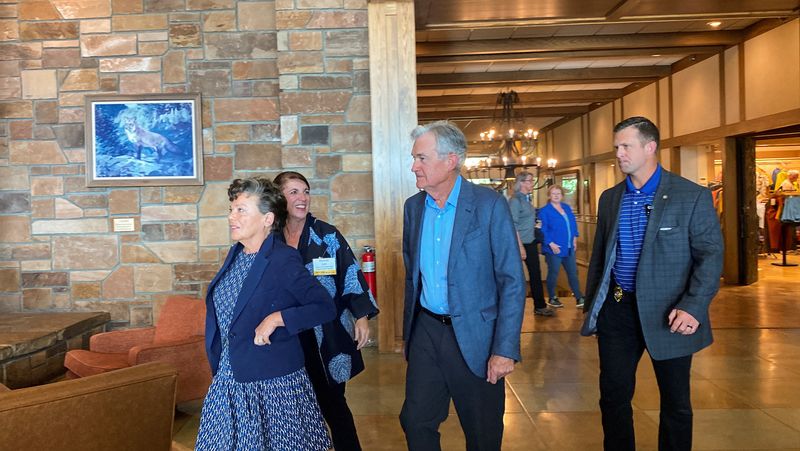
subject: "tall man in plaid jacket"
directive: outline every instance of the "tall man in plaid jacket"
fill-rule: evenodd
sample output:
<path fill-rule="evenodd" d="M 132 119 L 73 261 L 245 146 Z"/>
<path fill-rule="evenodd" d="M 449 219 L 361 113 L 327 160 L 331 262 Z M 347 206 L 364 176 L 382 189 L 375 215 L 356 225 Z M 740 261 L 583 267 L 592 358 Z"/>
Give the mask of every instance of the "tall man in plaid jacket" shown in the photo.
<path fill-rule="evenodd" d="M 601 407 L 605 449 L 616 451 L 635 450 L 631 402 L 634 392 L 636 368 L 645 348 L 651 357 L 661 396 L 659 435 L 659 450 L 690 450 L 692 441 L 692 413 L 689 384 L 692 355 L 713 342 L 708 312 L 709 305 L 718 290 L 723 261 L 723 248 L 720 227 L 709 190 L 663 169 L 658 163 L 659 131 L 651 121 L 642 117 L 632 117 L 617 124 L 614 129 L 614 146 L 620 170 L 627 175 L 625 181 L 602 193 L 599 203 L 596 235 L 587 277 L 585 319 L 581 333 L 585 335 L 597 334 L 601 372 L 600 377 Z"/>

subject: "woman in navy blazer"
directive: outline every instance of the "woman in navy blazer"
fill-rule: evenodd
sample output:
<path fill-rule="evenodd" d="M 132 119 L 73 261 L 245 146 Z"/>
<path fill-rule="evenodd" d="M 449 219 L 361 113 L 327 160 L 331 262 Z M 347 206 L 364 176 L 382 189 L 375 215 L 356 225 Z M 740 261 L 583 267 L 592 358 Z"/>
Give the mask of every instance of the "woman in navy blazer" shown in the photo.
<path fill-rule="evenodd" d="M 227 191 L 231 204 L 229 219 L 231 237 L 235 241 L 222 267 L 207 289 L 206 349 L 214 378 L 203 406 L 196 449 L 328 450 L 330 442 L 311 384 L 303 366 L 304 358 L 297 333 L 334 319 L 335 307 L 328 293 L 304 267 L 298 252 L 273 237 L 275 232 L 280 233 L 287 214 L 286 201 L 277 188 L 266 178 L 235 179 Z"/>
<path fill-rule="evenodd" d="M 549 305 L 556 308 L 563 307 L 556 294 L 556 286 L 560 267 L 564 266 L 570 287 L 576 299 L 576 306 L 582 309 L 584 302 L 577 274 L 576 257 L 576 250 L 578 233 L 576 219 L 569 205 L 561 202 L 563 198 L 563 188 L 558 185 L 552 185 L 547 190 L 549 202 L 539 210 L 538 216 L 542 224 L 541 230 L 544 238 L 542 248 L 548 268 L 546 281 L 549 297 Z"/>

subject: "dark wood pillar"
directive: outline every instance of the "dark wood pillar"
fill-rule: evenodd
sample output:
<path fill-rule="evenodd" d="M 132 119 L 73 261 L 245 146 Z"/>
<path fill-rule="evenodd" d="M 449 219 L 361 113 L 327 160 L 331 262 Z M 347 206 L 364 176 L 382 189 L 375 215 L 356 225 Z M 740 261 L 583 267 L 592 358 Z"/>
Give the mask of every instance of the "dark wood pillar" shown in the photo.
<path fill-rule="evenodd" d="M 738 200 L 737 206 L 740 242 L 739 255 L 739 283 L 745 285 L 752 284 L 758 280 L 758 220 L 756 210 L 755 144 L 755 139 L 750 137 L 736 139 L 736 147 L 738 175 L 736 179 L 737 194 Z"/>
<path fill-rule="evenodd" d="M 723 270 L 723 277 L 726 283 L 733 284 L 740 284 L 739 252 L 740 244 L 738 206 L 739 199 L 738 190 L 738 183 L 737 139 L 730 136 L 724 140 L 722 152 L 723 190 L 722 194 L 723 210 L 720 220 L 722 229 L 725 249 L 725 256 Z"/>
<path fill-rule="evenodd" d="M 758 280 L 757 263 L 757 236 L 758 226 L 756 213 L 755 182 L 755 140 L 750 137 L 729 137 L 725 139 L 722 151 L 723 175 L 723 210 L 721 221 L 724 236 L 725 254 L 723 277 L 726 283 L 743 285 L 752 284 Z"/>

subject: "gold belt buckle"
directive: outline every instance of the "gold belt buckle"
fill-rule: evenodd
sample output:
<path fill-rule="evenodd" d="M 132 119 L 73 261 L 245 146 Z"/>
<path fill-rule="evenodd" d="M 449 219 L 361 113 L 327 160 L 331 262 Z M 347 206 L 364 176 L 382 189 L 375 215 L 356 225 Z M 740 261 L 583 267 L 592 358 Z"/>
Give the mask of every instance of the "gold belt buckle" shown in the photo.
<path fill-rule="evenodd" d="M 623 292 L 622 288 L 618 285 L 616 286 L 615 286 L 613 295 L 616 302 L 620 302 L 622 300 L 623 296 Z"/>

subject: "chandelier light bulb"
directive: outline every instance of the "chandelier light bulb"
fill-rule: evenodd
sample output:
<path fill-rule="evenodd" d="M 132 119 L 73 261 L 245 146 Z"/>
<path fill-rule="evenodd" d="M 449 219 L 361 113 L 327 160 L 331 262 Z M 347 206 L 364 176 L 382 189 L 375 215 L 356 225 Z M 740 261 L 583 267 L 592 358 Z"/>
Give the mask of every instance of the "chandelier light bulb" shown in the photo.
<path fill-rule="evenodd" d="M 539 132 L 537 131 L 533 131 L 532 134 L 533 134 L 533 138 L 535 139 L 539 138 L 538 137 Z"/>
<path fill-rule="evenodd" d="M 541 165 L 541 159 L 542 161 L 541 157 L 536 157 L 536 165 L 539 166 Z"/>
<path fill-rule="evenodd" d="M 555 168 L 557 163 L 557 160 L 553 159 L 548 159 L 547 162 L 549 168 Z"/>
<path fill-rule="evenodd" d="M 515 130 L 513 129 L 509 129 L 508 133 L 510 138 L 513 138 L 514 136 Z"/>
<path fill-rule="evenodd" d="M 486 133 L 481 131 L 480 136 L 481 141 L 484 141 L 486 136 Z"/>

